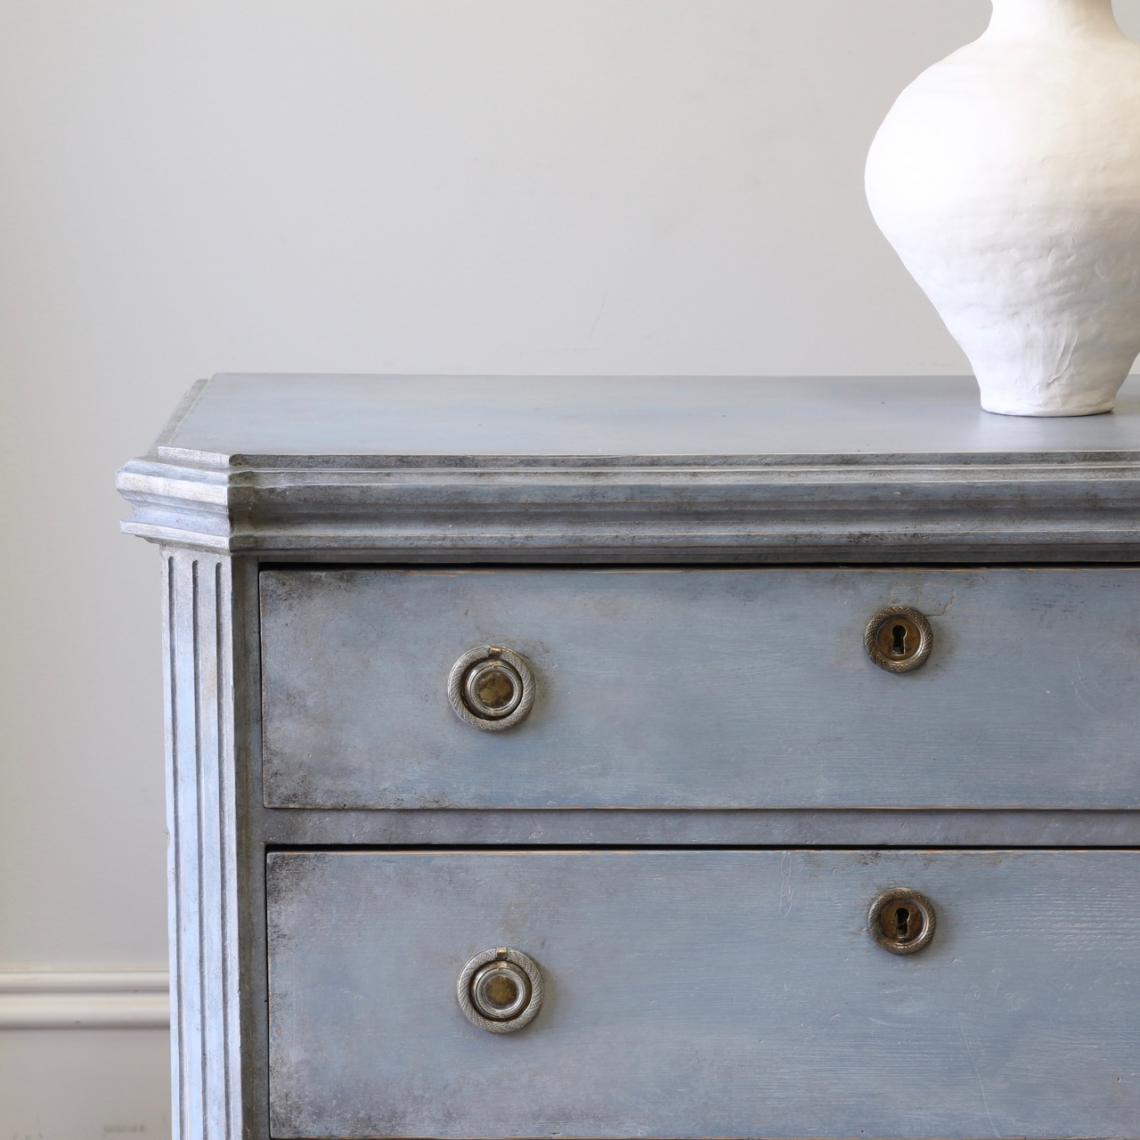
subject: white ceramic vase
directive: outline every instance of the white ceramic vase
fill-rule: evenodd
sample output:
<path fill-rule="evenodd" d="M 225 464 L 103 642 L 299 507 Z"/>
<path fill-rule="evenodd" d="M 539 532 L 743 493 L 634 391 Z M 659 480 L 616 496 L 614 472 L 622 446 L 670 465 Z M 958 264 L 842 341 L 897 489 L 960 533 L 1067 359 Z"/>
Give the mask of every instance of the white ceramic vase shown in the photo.
<path fill-rule="evenodd" d="M 1085 415 L 1108 411 L 1140 350 L 1140 47 L 1121 34 L 1109 0 L 993 0 L 994 14 L 985 35 L 927 70 L 898 98 L 872 145 L 866 169 L 866 192 L 874 218 L 969 357 L 980 387 L 983 407 L 990 412 L 1038 416 Z"/>

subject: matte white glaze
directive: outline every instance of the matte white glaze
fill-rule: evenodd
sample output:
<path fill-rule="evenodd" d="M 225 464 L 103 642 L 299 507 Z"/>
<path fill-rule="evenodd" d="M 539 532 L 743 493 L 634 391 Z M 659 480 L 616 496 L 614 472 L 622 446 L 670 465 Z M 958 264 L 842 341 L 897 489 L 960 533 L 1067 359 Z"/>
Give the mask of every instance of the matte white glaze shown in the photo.
<path fill-rule="evenodd" d="M 1110 0 L 994 0 L 994 16 L 984 36 L 927 70 L 898 98 L 871 147 L 866 170 L 867 197 L 874 217 L 972 362 L 987 411 L 1016 415 L 1085 415 L 1108 411 L 1140 348 L 1140 48 L 1119 31 Z"/>

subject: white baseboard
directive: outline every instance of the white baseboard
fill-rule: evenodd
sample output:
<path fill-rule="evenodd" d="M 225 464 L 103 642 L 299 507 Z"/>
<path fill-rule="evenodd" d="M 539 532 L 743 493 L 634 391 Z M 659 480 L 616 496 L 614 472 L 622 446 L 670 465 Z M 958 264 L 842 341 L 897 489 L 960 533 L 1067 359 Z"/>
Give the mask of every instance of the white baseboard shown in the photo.
<path fill-rule="evenodd" d="M 169 1026 L 169 978 L 165 972 L 116 971 L 112 972 L 0 972 L 0 1029 L 46 1029 L 165 1028 Z"/>

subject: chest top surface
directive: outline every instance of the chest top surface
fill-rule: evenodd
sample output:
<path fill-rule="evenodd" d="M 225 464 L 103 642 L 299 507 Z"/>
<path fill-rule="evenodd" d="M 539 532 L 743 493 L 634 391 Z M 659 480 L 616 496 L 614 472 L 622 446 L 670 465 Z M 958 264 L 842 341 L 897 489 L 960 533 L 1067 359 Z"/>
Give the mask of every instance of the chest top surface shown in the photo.
<path fill-rule="evenodd" d="M 746 458 L 758 463 L 786 457 L 886 458 L 1016 457 L 1107 454 L 1140 459 L 1140 379 L 1129 383 L 1113 416 L 1056 419 L 995 416 L 980 410 L 975 383 L 968 377 L 813 378 L 669 377 L 438 377 L 222 374 L 198 386 L 156 447 L 159 454 L 200 453 L 231 457 L 364 457 L 413 460 L 564 459 Z"/>
<path fill-rule="evenodd" d="M 462 377 L 229 374 L 196 384 L 150 452 L 120 471 L 119 487 L 135 511 L 124 529 L 163 543 L 278 559 L 549 561 L 895 561 L 1134 560 L 1140 553 L 1140 378 L 1125 385 L 1115 415 L 1031 420 L 984 413 L 972 377 L 710 377 Z"/>

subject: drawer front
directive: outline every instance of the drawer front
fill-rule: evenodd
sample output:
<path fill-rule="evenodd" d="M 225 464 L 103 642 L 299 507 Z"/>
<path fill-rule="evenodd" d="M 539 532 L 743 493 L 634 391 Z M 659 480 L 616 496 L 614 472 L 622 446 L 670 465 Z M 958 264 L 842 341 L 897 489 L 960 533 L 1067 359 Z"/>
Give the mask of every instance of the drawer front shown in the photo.
<path fill-rule="evenodd" d="M 1140 571 L 1120 568 L 932 570 L 281 570 L 261 574 L 264 785 L 269 806 L 329 808 L 716 808 L 973 807 L 1132 808 L 1140 805 Z M 506 731 L 484 732 L 457 717 L 447 697 L 449 671 L 466 650 L 490 645 L 508 647 L 530 662 L 537 694 L 528 717 Z M 934 647 L 922 667 L 897 675 L 874 665 L 864 646 L 864 626 L 875 612 L 892 603 L 913 605 L 930 619 Z"/>
<path fill-rule="evenodd" d="M 1140 861 L 1133 851 L 601 851 L 553 852 L 285 852 L 269 855 L 270 1097 L 274 1137 L 900 1137 L 1140 1137 Z M 542 1005 L 533 1021 L 515 1033 L 491 1034 L 467 1020 L 456 999 L 456 979 L 467 958 L 498 946 L 522 951 L 538 964 L 544 984 Z M 905 957 L 887 952 L 866 931 L 868 905 L 880 891 L 898 886 L 922 891 L 937 912 L 933 939 L 925 949 Z"/>

